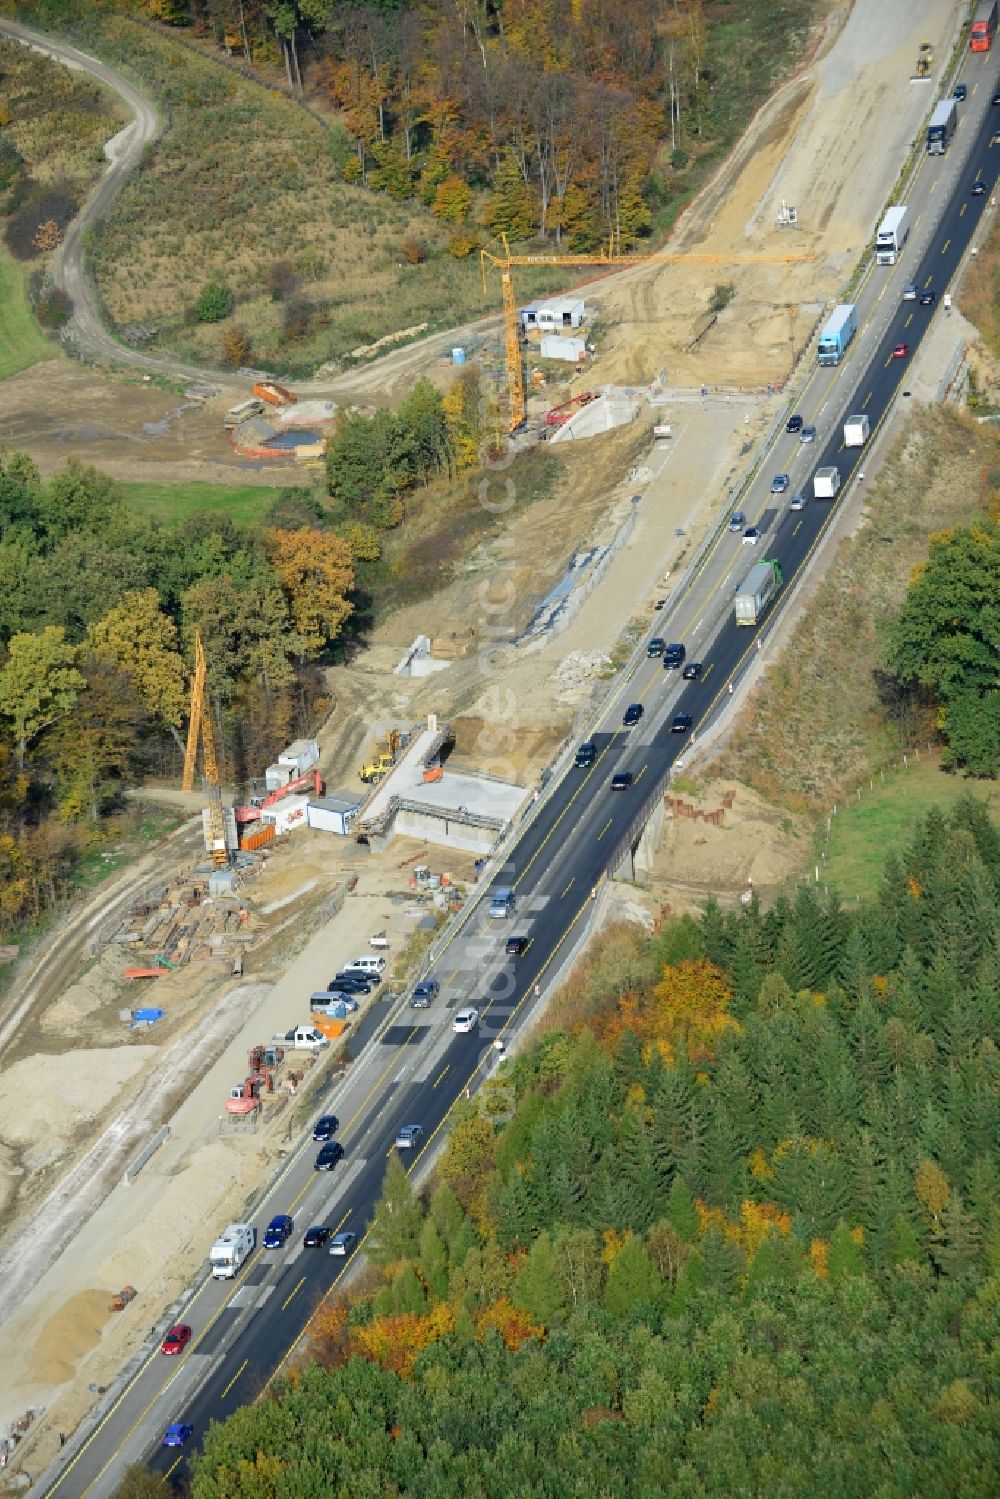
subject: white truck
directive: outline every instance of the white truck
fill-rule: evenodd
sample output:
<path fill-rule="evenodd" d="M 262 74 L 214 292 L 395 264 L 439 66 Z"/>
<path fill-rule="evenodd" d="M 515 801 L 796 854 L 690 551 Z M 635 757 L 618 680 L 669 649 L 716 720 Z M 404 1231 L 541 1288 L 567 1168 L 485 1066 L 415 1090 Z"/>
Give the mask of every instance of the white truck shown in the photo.
<path fill-rule="evenodd" d="M 248 1223 L 235 1223 L 229 1225 L 211 1247 L 209 1257 L 213 1278 L 220 1279 L 234 1278 L 255 1247 L 256 1237 L 254 1226 Z"/>
<path fill-rule="evenodd" d="M 284 1034 L 274 1035 L 273 1040 L 287 1049 L 305 1051 L 316 1052 L 329 1047 L 330 1043 L 329 1039 L 311 1025 L 300 1025 L 293 1028 Z"/>
<path fill-rule="evenodd" d="M 857 448 L 862 447 L 868 438 L 870 430 L 869 418 L 863 414 L 856 414 L 848 417 L 845 422 L 843 431 L 844 439 L 844 447 L 849 448 Z"/>
<path fill-rule="evenodd" d="M 908 210 L 906 205 L 896 205 L 888 209 L 877 231 L 875 247 L 876 263 L 880 265 L 894 265 L 908 236 L 909 230 Z"/>
<path fill-rule="evenodd" d="M 835 465 L 817 468 L 814 477 L 814 498 L 819 499 L 831 499 L 835 498 L 839 490 L 841 482 L 840 472 Z"/>

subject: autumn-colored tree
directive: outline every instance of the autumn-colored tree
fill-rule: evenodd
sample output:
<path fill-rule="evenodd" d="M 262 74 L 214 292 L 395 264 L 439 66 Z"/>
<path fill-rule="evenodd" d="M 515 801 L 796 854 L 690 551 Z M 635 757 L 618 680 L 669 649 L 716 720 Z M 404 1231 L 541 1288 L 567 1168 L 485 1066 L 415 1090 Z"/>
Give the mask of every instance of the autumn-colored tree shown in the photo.
<path fill-rule="evenodd" d="M 110 658 L 128 675 L 140 702 L 151 716 L 171 731 L 179 747 L 185 748 L 177 728 L 185 717 L 188 696 L 184 661 L 178 648 L 178 633 L 175 623 L 162 611 L 157 590 L 150 588 L 126 594 L 121 603 L 90 628 L 89 641 L 94 652 Z"/>
<path fill-rule="evenodd" d="M 936 1163 L 928 1159 L 922 1159 L 917 1167 L 914 1178 L 914 1187 L 917 1197 L 933 1224 L 937 1224 L 948 1202 L 951 1192 L 950 1184 L 944 1173 Z"/>
<path fill-rule="evenodd" d="M 682 1041 L 692 1062 L 713 1060 L 718 1040 L 725 1034 L 739 1030 L 738 1024 L 729 1013 L 731 991 L 721 971 L 705 959 L 683 961 L 676 965 L 665 965 L 660 982 L 652 991 L 657 1005 L 654 1015 L 640 1009 L 633 1023 L 643 1028 L 650 1038 L 664 1041 L 671 1047 Z"/>
<path fill-rule="evenodd" d="M 346 595 L 353 586 L 354 578 L 350 545 L 332 533 L 304 527 L 294 531 L 272 530 L 267 533 L 268 554 L 286 598 L 292 622 L 302 641 L 305 653 L 315 655 L 336 638 L 353 607 Z"/>
<path fill-rule="evenodd" d="M 333 1299 L 323 1301 L 315 1312 L 310 1326 L 309 1339 L 309 1355 L 324 1368 L 338 1368 L 350 1354 L 352 1331 L 349 1322 L 349 1309 L 347 1301 L 339 1296 Z"/>
<path fill-rule="evenodd" d="M 363 1356 L 405 1377 L 410 1374 L 417 1357 L 423 1349 L 454 1331 L 455 1315 L 451 1305 L 441 1302 L 424 1316 L 408 1313 L 379 1317 L 354 1329 L 352 1347 Z"/>
<path fill-rule="evenodd" d="M 467 219 L 472 208 L 473 196 L 470 187 L 457 174 L 452 174 L 437 186 L 431 210 L 438 219 L 454 224 L 461 224 Z"/>
<path fill-rule="evenodd" d="M 443 408 L 448 430 L 451 448 L 455 456 L 456 466 L 460 469 L 474 466 L 479 460 L 483 443 L 488 431 L 488 414 L 480 379 L 477 370 L 467 368 L 452 383 L 444 397 Z"/>
<path fill-rule="evenodd" d="M 498 1332 L 509 1349 L 518 1349 L 530 1341 L 543 1341 L 544 1329 L 542 1325 L 533 1321 L 529 1314 L 513 1304 L 507 1297 L 502 1297 L 483 1308 L 477 1315 L 475 1322 L 477 1336 L 482 1340 L 490 1330 Z"/>
<path fill-rule="evenodd" d="M 249 331 L 243 324 L 236 324 L 225 329 L 222 336 L 222 358 L 225 365 L 234 368 L 238 368 L 247 365 L 252 357 L 252 343 Z"/>
<path fill-rule="evenodd" d="M 64 629 L 50 625 L 37 634 L 22 633 L 13 636 L 8 646 L 8 659 L 0 671 L 0 713 L 10 721 L 18 768 L 23 770 L 28 747 L 47 729 L 71 712 L 85 683 L 75 664 L 76 650 L 66 641 Z"/>

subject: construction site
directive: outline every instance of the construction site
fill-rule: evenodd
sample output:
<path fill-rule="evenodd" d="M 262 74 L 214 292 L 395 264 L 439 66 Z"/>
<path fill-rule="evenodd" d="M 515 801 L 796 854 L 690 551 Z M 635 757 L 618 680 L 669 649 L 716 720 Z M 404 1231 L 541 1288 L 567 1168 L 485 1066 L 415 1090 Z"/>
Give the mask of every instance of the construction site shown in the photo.
<path fill-rule="evenodd" d="M 303 383 L 297 394 L 271 380 L 208 380 L 183 408 L 169 392 L 93 376 L 85 408 L 67 360 L 23 373 L 0 388 L 6 440 L 53 472 L 72 451 L 116 475 L 289 483 L 294 461 L 318 463 L 338 410 L 394 403 L 424 373 L 443 386 L 472 362 L 493 382 L 505 427 L 516 443 L 558 443 L 565 467 L 556 490 L 482 541 L 432 601 L 397 609 L 376 627 L 365 650 L 328 673 L 334 712 L 241 787 L 222 787 L 205 685 L 208 662 L 197 642 L 182 787 L 151 788 L 188 818 L 173 840 L 86 903 L 61 935 L 59 963 L 27 975 L 16 995 L 0 1100 L 0 1303 L 13 1353 L 0 1376 L 0 1428 L 13 1431 L 37 1469 L 204 1261 L 207 1224 L 238 1217 L 350 1055 L 352 1015 L 314 1008 L 339 964 L 376 948 L 387 956 L 386 980 L 366 1006 L 397 992 L 433 936 L 474 890 L 485 859 L 504 845 L 571 737 L 582 733 L 610 675 L 675 586 L 773 415 L 826 304 L 837 295 L 890 185 L 868 168 L 864 137 L 883 118 L 886 71 L 922 77 L 920 60 L 946 49 L 952 10 L 941 0 L 910 20 L 898 6 L 899 46 L 878 16 L 843 31 L 826 59 L 779 90 L 718 180 L 682 219 L 673 255 L 545 257 L 585 284 L 564 296 L 518 302 L 518 256 L 502 245 L 482 259 L 503 318 L 399 349 L 373 367 Z M 662 909 L 693 910 L 708 891 L 735 902 L 750 882 L 764 893 L 804 854 L 805 829 L 743 788 L 730 784 L 673 798 L 649 889 L 622 891 L 618 911 L 647 922 Z M 920 110 L 908 100 L 888 125 L 887 160 L 913 129 Z M 327 1045 L 286 1045 L 289 1029 L 313 1028 Z M 732 302 L 709 309 L 717 283 L 734 283 Z M 62 1252 L 91 1219 L 72 1256 Z"/>

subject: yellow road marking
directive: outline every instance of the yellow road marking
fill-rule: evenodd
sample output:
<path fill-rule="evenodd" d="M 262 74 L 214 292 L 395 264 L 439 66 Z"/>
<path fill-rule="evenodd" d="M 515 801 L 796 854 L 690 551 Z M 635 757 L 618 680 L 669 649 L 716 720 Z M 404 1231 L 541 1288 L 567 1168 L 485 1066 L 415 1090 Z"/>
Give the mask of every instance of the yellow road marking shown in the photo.
<path fill-rule="evenodd" d="M 445 1066 L 434 1082 L 433 1087 L 437 1087 L 443 1079 L 449 1070 L 450 1064 L 446 1064 Z"/>
<path fill-rule="evenodd" d="M 224 1399 L 230 1392 L 242 1373 L 247 1368 L 248 1360 L 244 1360 L 243 1362 L 223 1391 L 220 1398 Z"/>
<path fill-rule="evenodd" d="M 305 1276 L 303 1276 L 296 1285 L 282 1304 L 281 1310 L 285 1310 L 298 1293 L 305 1281 Z"/>

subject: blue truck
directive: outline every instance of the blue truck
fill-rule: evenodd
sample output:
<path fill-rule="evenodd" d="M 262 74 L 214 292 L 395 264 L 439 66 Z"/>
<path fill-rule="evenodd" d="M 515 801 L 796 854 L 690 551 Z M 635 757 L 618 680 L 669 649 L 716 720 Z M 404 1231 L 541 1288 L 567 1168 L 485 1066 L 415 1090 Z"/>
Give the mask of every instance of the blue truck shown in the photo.
<path fill-rule="evenodd" d="M 841 304 L 834 309 L 820 333 L 818 343 L 818 362 L 820 366 L 837 366 L 857 330 L 857 312 L 855 304 Z"/>

